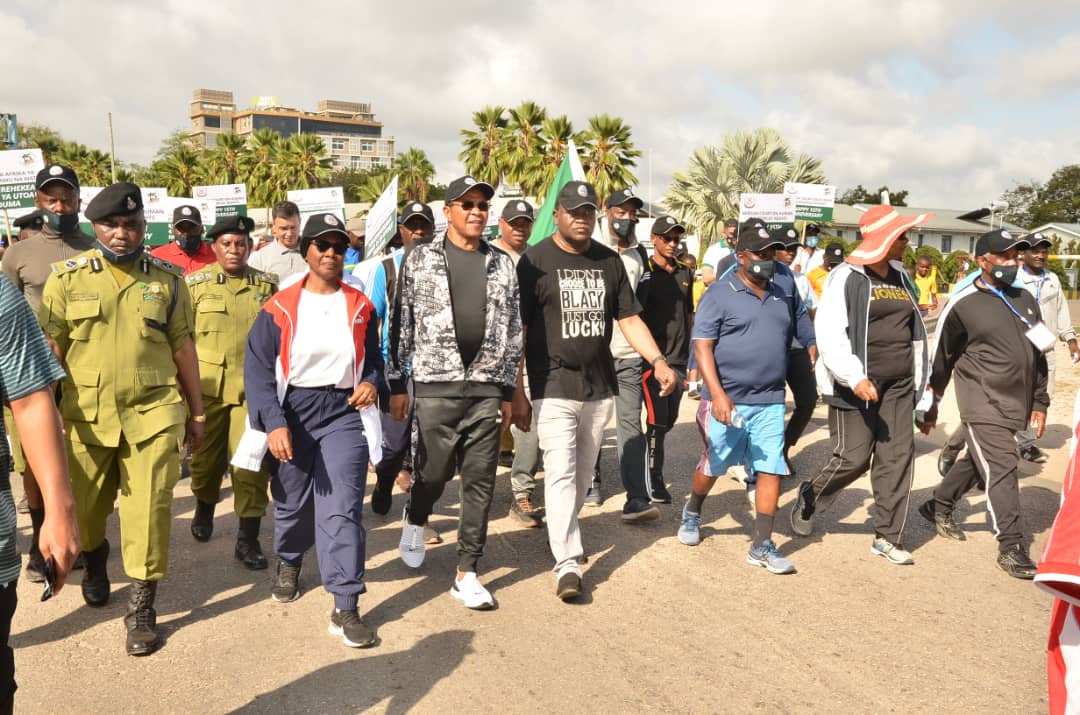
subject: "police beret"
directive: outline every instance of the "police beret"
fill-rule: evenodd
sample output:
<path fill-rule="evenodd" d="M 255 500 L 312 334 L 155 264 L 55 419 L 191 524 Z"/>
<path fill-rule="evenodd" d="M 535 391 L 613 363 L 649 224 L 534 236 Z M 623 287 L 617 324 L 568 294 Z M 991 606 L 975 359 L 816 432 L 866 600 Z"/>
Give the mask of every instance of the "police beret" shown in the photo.
<path fill-rule="evenodd" d="M 127 216 L 142 210 L 143 206 L 141 191 L 137 185 L 129 182 L 118 182 L 106 187 L 93 198 L 87 206 L 84 212 L 85 217 L 92 222 L 112 216 Z"/>
<path fill-rule="evenodd" d="M 201 213 L 194 205 L 182 205 L 176 207 L 173 212 L 172 222 L 171 226 L 175 226 L 180 223 L 186 221 L 194 223 L 198 225 L 202 225 Z"/>
<path fill-rule="evenodd" d="M 52 164 L 40 170 L 36 176 L 35 188 L 40 189 L 52 181 L 59 181 L 66 184 L 72 188 L 78 190 L 79 184 L 76 173 L 70 167 L 58 164 Z"/>
<path fill-rule="evenodd" d="M 250 234 L 254 229 L 254 220 L 246 216 L 234 215 L 217 221 L 206 234 L 208 238 L 215 239 L 219 236 L 225 234 Z"/>
<path fill-rule="evenodd" d="M 13 226 L 21 230 L 26 229 L 37 230 L 42 228 L 44 223 L 42 214 L 40 210 L 35 211 L 17 218 L 12 221 Z"/>

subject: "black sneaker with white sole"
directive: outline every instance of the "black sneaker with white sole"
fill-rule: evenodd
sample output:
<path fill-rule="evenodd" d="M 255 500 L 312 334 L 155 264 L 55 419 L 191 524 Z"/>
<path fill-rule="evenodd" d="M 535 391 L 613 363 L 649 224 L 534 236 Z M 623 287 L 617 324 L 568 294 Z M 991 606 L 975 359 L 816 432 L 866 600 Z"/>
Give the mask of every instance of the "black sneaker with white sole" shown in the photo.
<path fill-rule="evenodd" d="M 660 479 L 653 479 L 651 483 L 650 494 L 650 500 L 652 503 L 667 504 L 672 504 L 672 496 L 662 478 Z"/>
<path fill-rule="evenodd" d="M 366 648 L 374 646 L 378 640 L 375 631 L 360 618 L 357 610 L 340 611 L 335 608 L 332 612 L 328 629 L 329 634 L 341 637 L 344 644 L 349 647 L 358 648 Z"/>
<path fill-rule="evenodd" d="M 930 499 L 922 504 L 918 509 L 919 514 L 930 523 L 934 525 L 937 533 L 944 538 L 960 541 L 965 541 L 967 537 L 956 523 L 951 512 L 945 512 L 938 510 L 934 500 Z"/>
<path fill-rule="evenodd" d="M 300 596 L 299 580 L 302 564 L 292 565 L 279 559 L 271 593 L 273 600 L 280 603 L 286 603 L 294 601 Z"/>
<path fill-rule="evenodd" d="M 792 507 L 790 514 L 790 520 L 792 529 L 795 534 L 801 536 L 810 536 L 813 531 L 813 518 L 815 511 L 815 498 L 811 482 L 803 481 L 799 485 L 795 502 Z"/>
<path fill-rule="evenodd" d="M 628 500 L 623 507 L 621 519 L 625 522 L 650 521 L 658 519 L 660 515 L 659 509 L 654 505 L 643 499 L 634 497 Z"/>
<path fill-rule="evenodd" d="M 1037 569 L 1037 565 L 1030 557 L 1026 549 L 1021 544 L 1015 544 L 1007 547 L 999 553 L 997 563 L 1007 574 L 1015 578 L 1026 580 L 1034 579 Z"/>

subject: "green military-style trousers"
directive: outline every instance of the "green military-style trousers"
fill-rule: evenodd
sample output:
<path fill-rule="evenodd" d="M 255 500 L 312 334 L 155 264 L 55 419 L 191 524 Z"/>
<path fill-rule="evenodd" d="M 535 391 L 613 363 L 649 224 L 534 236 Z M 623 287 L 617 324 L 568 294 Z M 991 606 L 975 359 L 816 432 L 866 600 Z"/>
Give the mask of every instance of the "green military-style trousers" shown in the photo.
<path fill-rule="evenodd" d="M 69 469 L 83 551 L 99 548 L 106 537 L 106 522 L 119 493 L 119 511 L 122 555 L 125 573 L 132 579 L 155 581 L 164 577 L 167 572 L 173 490 L 179 476 L 179 455 L 184 433 L 183 425 L 174 425 L 137 444 L 128 443 L 122 434 L 118 447 L 106 447 L 67 440 Z"/>
<path fill-rule="evenodd" d="M 265 472 L 256 472 L 230 467 L 229 461 L 245 431 L 246 405 L 230 405 L 215 401 L 208 401 L 205 405 L 206 420 L 204 443 L 192 457 L 190 464 L 191 488 L 194 495 L 201 501 L 208 504 L 215 504 L 219 501 L 221 484 L 224 474 L 231 469 L 234 498 L 234 511 L 239 518 L 264 517 L 268 504 L 269 475 Z"/>

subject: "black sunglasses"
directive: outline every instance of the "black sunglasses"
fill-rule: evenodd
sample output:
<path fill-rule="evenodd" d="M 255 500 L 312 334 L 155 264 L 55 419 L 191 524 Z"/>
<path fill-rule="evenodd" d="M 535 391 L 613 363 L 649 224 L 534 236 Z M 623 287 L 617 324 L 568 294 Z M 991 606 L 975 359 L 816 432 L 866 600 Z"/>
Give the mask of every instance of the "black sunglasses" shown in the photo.
<path fill-rule="evenodd" d="M 474 207 L 478 209 L 482 212 L 488 211 L 490 204 L 486 201 L 472 202 L 474 201 L 455 201 L 465 212 L 471 211 Z"/>
<path fill-rule="evenodd" d="M 336 254 L 340 256 L 344 256 L 346 252 L 346 247 L 343 243 L 315 238 L 312 242 L 320 253 L 325 253 L 331 250 Z"/>
<path fill-rule="evenodd" d="M 680 240 L 681 236 L 677 235 L 672 236 L 663 234 L 657 236 L 662 242 L 669 243 L 676 243 Z"/>

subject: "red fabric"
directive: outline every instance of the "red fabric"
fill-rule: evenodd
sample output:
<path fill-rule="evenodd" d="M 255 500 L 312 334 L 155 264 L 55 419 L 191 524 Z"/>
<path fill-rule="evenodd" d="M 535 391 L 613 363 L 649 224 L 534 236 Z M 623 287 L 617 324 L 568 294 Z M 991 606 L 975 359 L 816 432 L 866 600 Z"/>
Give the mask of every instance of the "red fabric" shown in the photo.
<path fill-rule="evenodd" d="M 281 332 L 281 349 L 279 353 L 279 359 L 282 370 L 282 379 L 287 382 L 289 375 L 291 346 L 301 292 L 308 279 L 306 275 L 302 280 L 275 294 L 274 298 L 266 303 L 263 309 L 270 313 Z M 354 381 L 358 378 L 364 366 L 366 327 L 374 315 L 374 307 L 366 295 L 355 287 L 339 281 L 339 285 L 345 296 L 347 304 L 347 313 L 350 317 L 354 347 L 356 373 Z"/>
<path fill-rule="evenodd" d="M 189 256 L 174 242 L 158 247 L 149 252 L 152 256 L 182 268 L 185 275 L 192 273 L 212 264 L 217 263 L 217 259 L 211 247 L 205 242 L 201 242 L 198 250 L 194 256 Z"/>
<path fill-rule="evenodd" d="M 1080 615 L 1080 524 L 1080 458 L 1077 451 L 1080 444 L 1080 421 L 1075 417 L 1080 410 L 1074 410 L 1072 452 L 1062 486 L 1062 503 L 1043 550 L 1035 580 L 1036 585 L 1056 596 L 1052 615 L 1047 654 L 1047 665 L 1049 712 L 1053 714 L 1065 713 L 1068 702 L 1067 674 L 1070 665 L 1061 650 L 1061 636 L 1069 621 Z"/>

